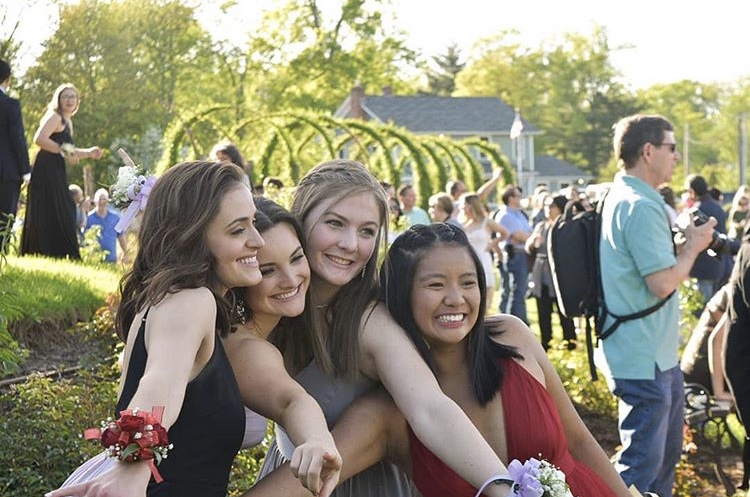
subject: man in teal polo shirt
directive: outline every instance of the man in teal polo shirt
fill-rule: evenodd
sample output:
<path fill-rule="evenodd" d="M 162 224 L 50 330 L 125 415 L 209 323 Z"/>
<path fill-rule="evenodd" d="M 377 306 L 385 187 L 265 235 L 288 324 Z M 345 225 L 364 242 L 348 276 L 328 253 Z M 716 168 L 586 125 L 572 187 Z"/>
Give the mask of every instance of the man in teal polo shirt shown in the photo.
<path fill-rule="evenodd" d="M 620 168 L 603 206 L 600 251 L 604 295 L 609 312 L 618 315 L 630 314 L 650 307 L 672 294 L 665 305 L 646 317 L 622 323 L 614 333 L 600 343 L 597 353 L 597 364 L 604 372 L 610 388 L 619 401 L 619 426 L 622 448 L 617 455 L 616 467 L 627 484 L 633 484 L 642 492 L 654 492 L 663 497 L 671 497 L 675 469 L 681 454 L 684 401 L 683 380 L 678 357 L 679 322 L 679 297 L 675 291 L 688 276 L 696 257 L 708 247 L 716 221 L 713 217 L 704 225 L 687 227 L 685 244 L 675 250 L 668 216 L 657 186 L 670 180 L 679 155 L 671 122 L 660 116 L 634 115 L 621 120 L 614 126 L 614 152 Z M 603 330 L 612 323 L 613 317 L 607 316 Z"/>

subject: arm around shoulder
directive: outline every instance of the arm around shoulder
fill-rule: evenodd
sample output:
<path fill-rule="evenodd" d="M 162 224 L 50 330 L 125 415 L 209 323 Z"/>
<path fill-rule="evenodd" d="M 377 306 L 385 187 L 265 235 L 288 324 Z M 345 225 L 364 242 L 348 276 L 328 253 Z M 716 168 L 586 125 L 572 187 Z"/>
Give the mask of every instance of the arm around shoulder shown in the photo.
<path fill-rule="evenodd" d="M 478 488 L 492 475 L 507 474 L 506 467 L 459 406 L 443 393 L 435 377 L 406 334 L 398 325 L 382 305 L 378 304 L 371 314 L 364 320 L 361 341 L 364 366 L 368 375 L 381 381 L 419 439 L 437 456 L 472 485 Z M 508 494 L 508 486 L 502 485 L 489 488 L 484 494 L 491 496 L 504 497 Z"/>

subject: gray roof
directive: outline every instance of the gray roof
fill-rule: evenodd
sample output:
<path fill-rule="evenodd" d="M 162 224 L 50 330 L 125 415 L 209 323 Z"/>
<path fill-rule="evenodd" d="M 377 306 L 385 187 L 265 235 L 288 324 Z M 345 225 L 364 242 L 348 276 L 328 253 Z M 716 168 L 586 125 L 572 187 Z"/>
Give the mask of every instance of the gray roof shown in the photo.
<path fill-rule="evenodd" d="M 387 123 L 391 122 L 416 133 L 445 133 L 508 134 L 515 118 L 515 110 L 498 98 L 490 97 L 451 97 L 429 96 L 374 96 L 366 95 L 363 105 L 369 117 Z M 524 120 L 524 133 L 539 132 L 535 126 Z"/>
<path fill-rule="evenodd" d="M 570 163 L 549 155 L 536 155 L 535 158 L 534 168 L 539 176 L 560 176 L 582 178 L 591 178 L 590 174 Z"/>

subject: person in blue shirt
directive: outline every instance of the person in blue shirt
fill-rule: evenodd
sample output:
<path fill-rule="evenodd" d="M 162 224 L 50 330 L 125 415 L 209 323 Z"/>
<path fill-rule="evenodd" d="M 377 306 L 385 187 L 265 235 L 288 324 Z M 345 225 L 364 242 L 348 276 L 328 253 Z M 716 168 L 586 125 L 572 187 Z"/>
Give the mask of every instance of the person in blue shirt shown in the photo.
<path fill-rule="evenodd" d="M 522 193 L 518 185 L 508 185 L 502 193 L 501 198 L 505 206 L 495 214 L 495 219 L 511 234 L 505 239 L 504 246 L 505 256 L 498 266 L 502 281 L 501 298 L 499 306 L 500 313 L 512 314 L 528 324 L 526 305 L 526 299 L 529 269 L 527 255 L 525 251 L 525 244 L 532 232 L 532 228 L 526 215 L 521 206 Z"/>
<path fill-rule="evenodd" d="M 653 492 L 662 497 L 672 497 L 675 468 L 680 459 L 682 448 L 684 402 L 684 378 L 679 366 L 679 296 L 675 290 L 687 279 L 696 257 L 709 247 L 716 222 L 714 218 L 697 227 L 692 223 L 686 228 L 684 244 L 675 248 L 665 202 L 658 190 L 659 185 L 669 182 L 679 158 L 673 126 L 666 118 L 654 115 L 635 115 L 621 119 L 614 127 L 614 153 L 620 169 L 603 204 L 600 247 L 601 276 L 604 295 L 609 312 L 601 328 L 605 329 L 613 323 L 613 315 L 626 315 L 652 307 L 661 300 L 669 298 L 659 309 L 639 319 L 623 322 L 615 332 L 600 342 L 595 354 L 596 363 L 603 372 L 609 388 L 618 399 L 618 424 L 622 447 L 616 456 L 615 466 L 627 485 L 633 485 L 641 492 Z"/>
<path fill-rule="evenodd" d="M 125 234 L 116 232 L 115 227 L 120 219 L 120 215 L 109 208 L 109 192 L 105 189 L 101 188 L 95 192 L 94 200 L 95 202 L 95 208 L 89 212 L 85 228 L 85 232 L 94 226 L 101 226 L 101 231 L 98 237 L 98 241 L 102 250 L 107 251 L 104 262 L 117 262 L 117 243 L 119 242 L 123 252 L 123 261 L 127 263 L 128 255 L 127 240 Z"/>

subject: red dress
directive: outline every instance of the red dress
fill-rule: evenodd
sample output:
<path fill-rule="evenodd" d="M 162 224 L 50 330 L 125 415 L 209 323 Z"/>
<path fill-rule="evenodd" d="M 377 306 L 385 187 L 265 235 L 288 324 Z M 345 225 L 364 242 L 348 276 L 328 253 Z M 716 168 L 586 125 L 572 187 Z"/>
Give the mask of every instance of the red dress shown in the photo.
<path fill-rule="evenodd" d="M 565 474 L 572 493 L 576 497 L 615 497 L 614 493 L 598 475 L 582 462 L 574 460 L 568 449 L 563 427 L 555 404 L 542 384 L 513 359 L 503 359 L 504 377 L 501 388 L 509 460 L 517 459 L 523 463 L 530 458 L 543 458 L 560 468 Z M 413 480 L 424 497 L 475 497 L 477 490 L 447 466 L 419 441 L 413 432 L 409 430 L 411 448 Z"/>

